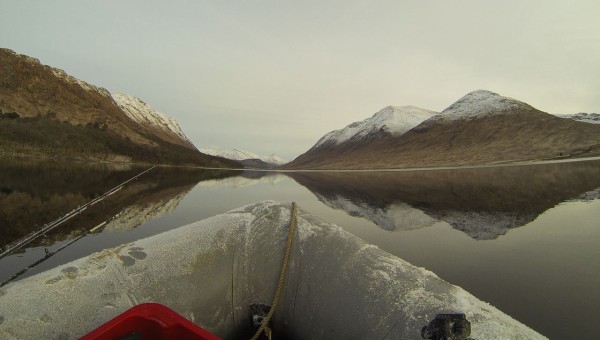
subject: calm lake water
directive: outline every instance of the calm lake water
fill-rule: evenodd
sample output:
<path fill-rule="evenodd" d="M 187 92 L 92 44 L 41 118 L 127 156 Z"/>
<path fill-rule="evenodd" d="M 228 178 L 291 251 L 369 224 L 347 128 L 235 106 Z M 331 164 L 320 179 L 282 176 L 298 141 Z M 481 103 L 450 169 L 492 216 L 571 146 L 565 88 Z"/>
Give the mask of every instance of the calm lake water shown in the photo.
<path fill-rule="evenodd" d="M 156 168 L 111 196 L 17 252 L 0 260 L 0 282 L 45 257 L 45 249 L 55 251 L 104 221 L 111 219 L 99 233 L 86 235 L 20 276 L 17 280 L 103 249 L 152 235 L 261 200 L 296 201 L 300 207 L 415 265 L 427 268 L 449 282 L 458 285 L 543 334 L 556 339 L 588 338 L 597 332 L 597 317 L 600 309 L 600 161 L 494 168 L 404 172 L 318 173 L 289 173 L 225 171 L 172 168 Z M 5 246 L 103 193 L 145 169 L 123 165 L 118 167 L 104 165 L 43 163 L 20 159 L 0 159 L 0 248 Z"/>

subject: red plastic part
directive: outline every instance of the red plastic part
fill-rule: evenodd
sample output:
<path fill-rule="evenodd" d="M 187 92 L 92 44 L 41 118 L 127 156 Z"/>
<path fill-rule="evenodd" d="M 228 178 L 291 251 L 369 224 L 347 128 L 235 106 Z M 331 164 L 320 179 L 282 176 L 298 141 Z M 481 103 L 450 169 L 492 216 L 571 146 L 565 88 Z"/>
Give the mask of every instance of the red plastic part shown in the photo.
<path fill-rule="evenodd" d="M 88 340 L 97 339 L 121 339 L 125 338 L 138 339 L 197 339 L 216 340 L 220 338 L 188 320 L 166 306 L 156 303 L 145 303 L 133 307 L 84 336 L 80 339 Z"/>

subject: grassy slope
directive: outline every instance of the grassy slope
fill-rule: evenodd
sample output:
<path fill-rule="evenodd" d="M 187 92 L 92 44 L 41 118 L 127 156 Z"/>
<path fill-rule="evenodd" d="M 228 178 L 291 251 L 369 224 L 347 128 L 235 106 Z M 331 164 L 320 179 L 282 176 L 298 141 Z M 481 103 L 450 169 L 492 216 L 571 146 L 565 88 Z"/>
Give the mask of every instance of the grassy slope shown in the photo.
<path fill-rule="evenodd" d="M 160 146 L 156 147 L 135 144 L 111 131 L 110 127 L 104 128 L 99 125 L 76 126 L 47 117 L 19 118 L 9 118 L 5 113 L 0 120 L 0 151 L 20 153 L 34 153 L 50 155 L 60 158 L 103 160 L 132 161 L 164 164 L 195 165 L 214 167 L 239 167 L 238 163 L 201 154 L 195 150 L 163 141 L 157 138 L 153 140 Z"/>

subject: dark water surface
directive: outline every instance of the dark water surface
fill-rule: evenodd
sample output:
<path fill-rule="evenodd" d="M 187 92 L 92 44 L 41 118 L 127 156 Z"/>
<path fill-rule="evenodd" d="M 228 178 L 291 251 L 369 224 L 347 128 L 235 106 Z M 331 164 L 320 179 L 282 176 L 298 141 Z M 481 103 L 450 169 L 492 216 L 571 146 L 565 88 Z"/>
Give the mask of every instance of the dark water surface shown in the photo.
<path fill-rule="evenodd" d="M 288 174 L 167 168 L 156 168 L 13 255 L 0 259 L 0 282 L 45 256 L 45 248 L 52 252 L 72 241 L 76 241 L 22 275 L 17 280 L 103 249 L 155 234 L 261 200 L 296 201 L 300 207 L 418 266 L 425 267 L 451 283 L 458 285 L 543 334 L 556 339 L 587 338 L 597 333 L 597 317 L 600 305 L 600 161 L 510 167 L 432 171 L 364 173 L 292 173 Z M 0 248 L 5 246 L 92 199 L 145 169 L 141 167 L 100 165 L 43 163 L 18 159 L 0 159 Z M 111 219 L 98 233 L 85 235 L 84 231 Z"/>

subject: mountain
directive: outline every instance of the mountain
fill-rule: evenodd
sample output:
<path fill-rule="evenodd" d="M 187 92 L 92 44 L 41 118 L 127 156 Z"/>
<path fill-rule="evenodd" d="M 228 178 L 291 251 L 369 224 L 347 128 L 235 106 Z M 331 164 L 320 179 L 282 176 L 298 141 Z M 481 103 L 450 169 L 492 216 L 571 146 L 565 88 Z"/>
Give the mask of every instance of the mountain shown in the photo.
<path fill-rule="evenodd" d="M 325 136 L 312 148 L 283 167 L 289 169 L 353 169 L 398 168 L 504 163 L 522 161 L 591 156 L 600 155 L 600 126 L 576 121 L 563 119 L 538 110 L 527 104 L 511 98 L 504 97 L 490 91 L 478 90 L 467 94 L 451 105 L 439 114 L 433 114 L 402 134 L 387 133 L 385 128 L 365 134 L 354 134 L 339 145 L 319 143 L 328 136 L 337 134 L 333 132 Z M 413 122 L 405 118 L 407 122 Z"/>
<path fill-rule="evenodd" d="M 318 150 L 330 146 L 338 146 L 348 144 L 354 144 L 366 139 L 373 138 L 378 135 L 389 135 L 398 136 L 438 113 L 435 112 L 411 106 L 402 106 L 398 107 L 392 106 L 388 106 L 371 117 L 359 122 L 355 122 L 340 130 L 330 132 L 321 138 L 312 149 Z"/>
<path fill-rule="evenodd" d="M 238 161 L 247 168 L 256 168 L 263 169 L 274 168 L 287 162 L 275 154 L 267 156 L 263 156 L 247 151 L 236 149 L 231 150 L 229 149 L 225 149 L 213 146 L 208 146 L 200 148 L 200 152 L 210 155 L 221 157 L 232 160 Z"/>
<path fill-rule="evenodd" d="M 121 94 L 111 94 L 108 90 L 87 83 L 67 74 L 62 70 L 41 64 L 37 59 L 16 53 L 8 49 L 0 49 L 0 144 L 0 154 L 24 154 L 58 158 L 175 164 L 201 165 L 219 167 L 236 167 L 238 163 L 201 154 L 185 136 L 177 124 L 171 119 L 153 110 L 146 104 L 137 98 Z"/>
<path fill-rule="evenodd" d="M 312 148 L 291 162 L 284 166 L 284 168 L 291 168 L 323 164 L 326 164 L 333 159 L 343 158 L 347 155 L 351 156 L 356 150 L 361 148 L 378 140 L 384 140 L 388 138 L 396 138 L 419 124 L 437 114 L 436 112 L 411 106 L 388 106 L 363 121 L 355 122 L 342 129 L 332 131 L 323 136 Z"/>

